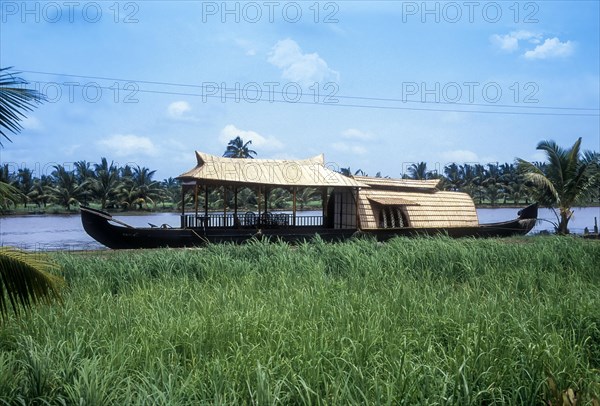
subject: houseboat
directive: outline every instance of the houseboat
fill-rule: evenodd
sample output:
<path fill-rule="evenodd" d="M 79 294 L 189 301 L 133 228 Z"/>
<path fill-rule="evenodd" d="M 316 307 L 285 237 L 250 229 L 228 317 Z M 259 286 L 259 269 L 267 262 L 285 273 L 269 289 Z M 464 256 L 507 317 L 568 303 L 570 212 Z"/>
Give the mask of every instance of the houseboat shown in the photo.
<path fill-rule="evenodd" d="M 301 160 L 242 159 L 220 157 L 196 151 L 197 166 L 177 177 L 182 183 L 180 227 L 161 226 L 133 227 L 112 217 L 109 213 L 83 206 L 81 212 L 83 227 L 90 236 L 107 247 L 117 249 L 169 247 L 187 247 L 226 242 L 240 243 L 256 237 L 291 242 L 306 240 L 318 235 L 324 240 L 337 241 L 360 235 L 371 236 L 381 241 L 398 236 L 433 235 L 443 234 L 452 237 L 500 237 L 526 234 L 534 227 L 537 217 L 537 205 L 532 205 L 520 210 L 516 219 L 498 223 L 480 224 L 473 200 L 465 193 L 438 190 L 438 180 L 418 180 L 377 178 L 362 176 L 345 176 L 327 167 L 323 155 Z M 308 215 L 298 208 L 307 189 L 320 200 L 320 205 Z M 274 210 L 273 200 L 275 195 L 281 195 L 282 191 L 291 197 L 291 210 Z M 217 193 L 222 207 L 217 211 L 210 207 L 209 200 Z M 251 196 L 252 208 L 248 209 L 248 196 Z"/>

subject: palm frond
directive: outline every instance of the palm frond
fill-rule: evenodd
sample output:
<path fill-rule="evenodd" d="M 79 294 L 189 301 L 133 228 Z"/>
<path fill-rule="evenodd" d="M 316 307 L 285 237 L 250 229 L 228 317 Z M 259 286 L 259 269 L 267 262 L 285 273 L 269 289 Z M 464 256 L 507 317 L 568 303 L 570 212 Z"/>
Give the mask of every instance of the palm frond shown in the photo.
<path fill-rule="evenodd" d="M 541 141 L 536 148 L 545 152 L 547 156 L 549 163 L 546 168 L 546 176 L 553 181 L 557 189 L 562 189 L 565 180 L 566 154 L 565 150 L 559 146 L 552 140 L 548 140 L 544 141 Z"/>
<path fill-rule="evenodd" d="M 19 121 L 25 118 L 24 112 L 28 111 L 32 111 L 35 106 L 45 100 L 45 96 L 36 90 L 25 88 L 28 82 L 16 76 L 19 73 L 9 73 L 10 68 L 0 68 L 0 140 L 3 137 L 10 141 L 8 133 L 18 134 L 23 128 Z M 0 141 L 0 146 L 4 145 Z"/>
<path fill-rule="evenodd" d="M 567 160 L 568 166 L 567 170 L 570 175 L 575 172 L 580 162 L 580 147 L 582 140 L 580 136 L 577 141 L 573 145 L 566 153 Z"/>
<path fill-rule="evenodd" d="M 23 194 L 15 187 L 7 183 L 0 182 L 0 207 L 2 204 L 2 202 L 9 201 L 16 203 L 19 199 L 23 197 Z"/>
<path fill-rule="evenodd" d="M 49 271 L 58 267 L 40 254 L 32 254 L 8 247 L 0 247 L 0 317 L 4 320 L 10 309 L 18 316 L 20 312 L 28 309 L 38 303 L 48 303 L 55 299 L 61 300 L 59 289 L 63 283 L 63 279 L 49 272 Z"/>
<path fill-rule="evenodd" d="M 552 196 L 552 200 L 557 203 L 559 202 L 560 198 L 559 194 L 553 183 L 551 179 L 549 179 L 539 167 L 527 161 L 521 159 L 517 159 L 519 173 L 523 174 L 525 180 L 531 181 L 535 185 L 542 188 L 545 191 Z"/>

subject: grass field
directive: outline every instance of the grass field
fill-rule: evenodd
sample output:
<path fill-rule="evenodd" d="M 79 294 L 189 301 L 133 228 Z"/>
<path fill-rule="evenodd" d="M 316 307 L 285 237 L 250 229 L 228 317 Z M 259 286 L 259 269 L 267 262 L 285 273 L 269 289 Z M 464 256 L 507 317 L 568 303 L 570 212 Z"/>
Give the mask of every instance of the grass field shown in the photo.
<path fill-rule="evenodd" d="M 572 238 L 539 237 L 508 240 L 397 239 L 383 245 L 366 239 L 331 245 L 318 241 L 295 246 L 254 242 L 240 246 L 216 245 L 203 249 L 54 254 L 67 281 L 63 305 L 38 307 L 22 320 L 12 319 L 0 327 L 0 401 L 9 404 L 155 405 L 238 404 L 421 404 L 434 405 L 540 404 L 551 399 L 554 406 L 568 388 L 576 392 L 579 405 L 593 403 L 600 393 L 600 243 Z"/>

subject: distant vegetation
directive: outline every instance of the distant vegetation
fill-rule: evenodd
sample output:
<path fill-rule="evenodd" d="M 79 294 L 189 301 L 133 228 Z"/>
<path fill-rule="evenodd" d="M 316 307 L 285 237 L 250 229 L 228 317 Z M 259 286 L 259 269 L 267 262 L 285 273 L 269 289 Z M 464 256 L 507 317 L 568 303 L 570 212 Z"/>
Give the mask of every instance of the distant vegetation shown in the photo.
<path fill-rule="evenodd" d="M 203 249 L 54 254 L 69 285 L 63 296 L 64 306 L 44 306 L 33 309 L 25 321 L 7 320 L 0 330 L 0 404 L 167 405 L 236 404 L 245 405 L 357 404 L 418 405 L 562 405 L 571 393 L 577 397 L 577 405 L 598 405 L 600 386 L 600 243 L 572 238 L 541 237 L 537 239 L 495 240 L 395 239 L 383 245 L 367 239 L 331 245 L 318 240 L 294 247 L 285 244 L 254 242 L 242 245 L 211 245 Z"/>

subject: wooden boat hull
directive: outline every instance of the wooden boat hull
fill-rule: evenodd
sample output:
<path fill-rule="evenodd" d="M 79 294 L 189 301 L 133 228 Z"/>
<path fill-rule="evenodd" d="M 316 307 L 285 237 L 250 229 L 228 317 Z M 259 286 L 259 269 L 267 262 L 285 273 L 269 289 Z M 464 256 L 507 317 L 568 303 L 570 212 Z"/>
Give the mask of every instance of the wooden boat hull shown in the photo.
<path fill-rule="evenodd" d="M 113 224 L 115 221 L 109 213 L 87 207 L 81 207 L 82 224 L 86 232 L 97 241 L 111 249 L 126 249 L 172 247 L 187 247 L 200 246 L 209 243 L 240 243 L 255 238 L 267 238 L 289 242 L 296 242 L 309 239 L 317 235 L 325 241 L 340 241 L 355 236 L 371 236 L 382 242 L 397 236 L 446 235 L 453 237 L 504 237 L 526 234 L 535 226 L 537 215 L 537 206 L 532 205 L 520 212 L 519 218 L 507 222 L 484 224 L 477 227 L 433 228 L 400 228 L 367 230 L 345 229 L 333 229 L 321 227 L 297 227 L 266 229 L 244 228 L 239 229 L 225 228 L 141 228 Z"/>

